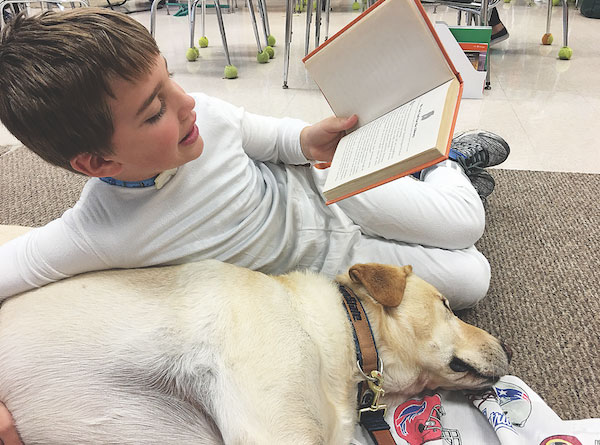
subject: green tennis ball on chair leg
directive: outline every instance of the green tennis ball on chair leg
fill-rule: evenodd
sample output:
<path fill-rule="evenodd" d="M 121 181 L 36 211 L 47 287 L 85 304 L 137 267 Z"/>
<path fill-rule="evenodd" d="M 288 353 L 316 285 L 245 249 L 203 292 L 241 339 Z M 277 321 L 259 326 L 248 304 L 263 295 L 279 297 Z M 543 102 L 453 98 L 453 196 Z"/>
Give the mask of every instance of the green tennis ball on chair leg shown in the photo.
<path fill-rule="evenodd" d="M 208 38 L 205 36 L 204 36 L 200 38 L 198 43 L 199 43 L 200 48 L 204 48 L 208 47 Z"/>
<path fill-rule="evenodd" d="M 276 39 L 273 35 L 269 35 L 267 39 L 268 46 L 273 47 L 274 47 L 276 43 Z"/>
<path fill-rule="evenodd" d="M 573 52 L 571 48 L 567 46 L 563 46 L 559 51 L 558 55 L 561 60 L 569 60 L 572 56 Z"/>
<path fill-rule="evenodd" d="M 263 63 L 267 63 L 269 60 L 269 54 L 264 49 L 263 51 L 257 54 L 257 61 L 262 64 Z"/>
<path fill-rule="evenodd" d="M 270 59 L 274 58 L 274 49 L 270 46 L 266 46 L 264 50 L 268 54 Z"/>
<path fill-rule="evenodd" d="M 197 60 L 197 59 L 199 56 L 199 50 L 195 47 L 190 47 L 192 48 L 188 48 L 186 52 L 186 59 L 191 62 Z"/>
<path fill-rule="evenodd" d="M 360 9 L 360 3 L 358 1 L 354 1 L 352 5 L 352 9 L 355 10 L 355 11 Z"/>
<path fill-rule="evenodd" d="M 236 67 L 232 65 L 228 65 L 225 67 L 224 74 L 225 78 L 229 79 L 233 79 L 238 77 L 238 71 Z"/>

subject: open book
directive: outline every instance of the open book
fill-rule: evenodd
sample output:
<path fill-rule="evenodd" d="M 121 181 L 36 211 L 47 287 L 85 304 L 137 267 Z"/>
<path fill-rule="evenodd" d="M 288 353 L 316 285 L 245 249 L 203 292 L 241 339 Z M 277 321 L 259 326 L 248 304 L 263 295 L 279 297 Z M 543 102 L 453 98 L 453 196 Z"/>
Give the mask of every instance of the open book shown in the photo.
<path fill-rule="evenodd" d="M 329 204 L 422 169 L 447 158 L 462 93 L 462 80 L 454 68 L 419 0 L 380 0 L 303 59 L 307 70 L 324 95 L 336 116 L 347 117 L 356 113 L 359 118 L 357 127 L 340 141 L 330 167 L 323 193 Z"/>

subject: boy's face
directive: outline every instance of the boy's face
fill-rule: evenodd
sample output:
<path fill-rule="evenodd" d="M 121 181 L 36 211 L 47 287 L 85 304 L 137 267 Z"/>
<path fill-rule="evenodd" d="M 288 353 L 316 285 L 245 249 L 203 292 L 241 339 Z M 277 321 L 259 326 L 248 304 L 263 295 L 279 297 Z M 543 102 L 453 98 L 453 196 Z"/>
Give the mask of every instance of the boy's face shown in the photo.
<path fill-rule="evenodd" d="M 158 55 L 150 75 L 132 83 L 121 79 L 114 80 L 111 84 L 115 98 L 109 98 L 108 103 L 111 109 L 114 128 L 114 134 L 112 139 L 114 154 L 104 156 L 106 160 L 117 162 L 121 167 L 120 172 L 114 175 L 117 179 L 133 181 L 150 178 L 166 170 L 180 166 L 200 156 L 203 149 L 203 142 L 196 125 L 195 100 L 170 78 L 164 57 Z"/>

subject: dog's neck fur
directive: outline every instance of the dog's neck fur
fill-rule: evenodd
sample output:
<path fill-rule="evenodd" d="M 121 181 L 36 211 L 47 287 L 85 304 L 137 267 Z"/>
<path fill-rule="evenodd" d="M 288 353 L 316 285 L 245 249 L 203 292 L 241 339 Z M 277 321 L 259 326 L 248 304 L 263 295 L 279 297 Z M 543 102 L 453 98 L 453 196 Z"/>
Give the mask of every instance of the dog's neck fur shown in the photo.
<path fill-rule="evenodd" d="M 417 362 L 408 363 L 409 357 L 415 357 L 410 351 L 414 348 L 415 333 L 408 322 L 403 323 L 401 312 L 394 317 L 388 312 L 397 311 L 397 308 L 384 307 L 373 299 L 362 285 L 354 282 L 346 275 L 336 277 L 339 283 L 352 289 L 362 303 L 370 323 L 379 355 L 384 364 L 384 388 L 387 394 L 400 394 L 408 397 L 417 394 L 426 388 L 429 378 L 427 372 L 419 372 L 420 366 Z M 359 381 L 365 378 L 357 371 L 355 375 Z M 392 344 L 388 339 L 402 339 Z"/>

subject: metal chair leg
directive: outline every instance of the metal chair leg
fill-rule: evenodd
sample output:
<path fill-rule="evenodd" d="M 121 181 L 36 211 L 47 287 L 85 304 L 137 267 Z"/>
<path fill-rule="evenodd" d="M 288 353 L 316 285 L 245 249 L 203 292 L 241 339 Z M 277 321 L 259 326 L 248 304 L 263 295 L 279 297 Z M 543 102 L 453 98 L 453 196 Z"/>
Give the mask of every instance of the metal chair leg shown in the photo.
<path fill-rule="evenodd" d="M 152 37 L 155 37 L 156 21 L 156 13 L 158 4 L 161 0 L 153 0 L 151 6 L 151 14 L 150 29 L 150 33 Z"/>
<path fill-rule="evenodd" d="M 546 34 L 550 34 L 551 25 L 552 15 L 552 0 L 547 0 L 547 17 L 546 30 Z"/>
<path fill-rule="evenodd" d="M 479 17 L 481 26 L 488 26 L 489 17 L 488 4 L 488 0 L 482 0 L 481 4 Z M 487 63 L 487 70 L 485 84 L 485 89 L 491 89 L 491 59 L 489 51 L 486 59 Z"/>
<path fill-rule="evenodd" d="M 288 89 L 287 79 L 288 81 L 289 66 L 290 50 L 292 34 L 292 20 L 294 4 L 294 0 L 286 0 L 286 12 L 285 35 L 284 62 L 283 78 L 283 82 L 282 89 Z"/>
<path fill-rule="evenodd" d="M 329 33 L 330 15 L 331 4 L 330 3 L 331 0 L 325 0 L 325 36 L 324 41 L 328 40 Z"/>
<path fill-rule="evenodd" d="M 305 42 L 305 56 L 308 55 L 309 51 L 310 41 L 310 33 L 312 18 L 312 1 L 314 0 L 307 0 L 306 19 Z"/>
<path fill-rule="evenodd" d="M 250 13 L 251 19 L 257 45 L 258 53 L 262 53 L 263 49 L 261 46 L 257 24 L 253 5 L 252 0 L 247 0 L 248 8 Z"/>
<path fill-rule="evenodd" d="M 261 16 L 263 23 L 263 27 L 264 27 L 267 45 L 268 45 L 268 38 L 271 34 L 269 21 L 268 16 L 267 5 L 266 0 L 258 0 L 259 7 L 261 12 Z"/>
<path fill-rule="evenodd" d="M 315 19 L 315 48 L 319 46 L 320 42 L 321 17 L 322 5 L 322 0 L 315 0 L 316 2 Z M 309 0 L 307 1 L 311 1 L 313 0 Z"/>
<path fill-rule="evenodd" d="M 567 47 L 568 45 L 568 1 L 566 0 L 562 0 L 563 18 L 563 46 Z"/>
<path fill-rule="evenodd" d="M 219 28 L 221 35 L 222 43 L 224 50 L 226 58 L 227 65 L 232 65 L 231 63 L 226 36 L 224 24 L 222 15 L 221 6 L 219 0 L 214 0 L 215 7 L 218 23 Z"/>
<path fill-rule="evenodd" d="M 189 23 L 190 49 L 195 47 L 194 37 L 195 33 L 195 27 L 196 7 L 199 0 L 188 0 L 188 15 Z"/>
<path fill-rule="evenodd" d="M 268 45 L 268 36 L 269 34 L 267 30 L 267 26 L 265 20 L 265 12 L 263 8 L 263 0 L 257 0 L 257 6 L 258 14 L 261 20 L 262 26 L 262 30 L 264 34 L 266 44 L 264 45 Z"/>
<path fill-rule="evenodd" d="M 206 0 L 201 0 L 201 37 L 206 37 Z"/>

